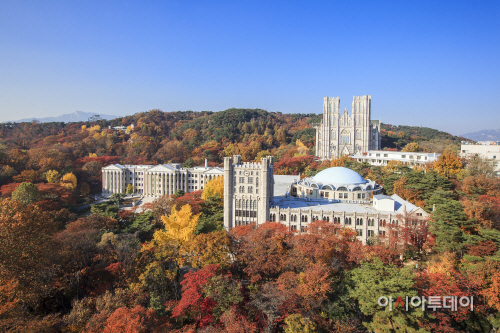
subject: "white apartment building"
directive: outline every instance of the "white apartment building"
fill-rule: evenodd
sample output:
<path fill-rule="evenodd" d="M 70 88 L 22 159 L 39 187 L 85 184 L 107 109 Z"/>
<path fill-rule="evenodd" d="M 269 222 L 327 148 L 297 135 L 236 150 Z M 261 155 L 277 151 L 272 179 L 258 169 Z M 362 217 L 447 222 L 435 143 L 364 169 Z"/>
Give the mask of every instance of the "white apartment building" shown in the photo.
<path fill-rule="evenodd" d="M 476 155 L 491 160 L 493 164 L 496 174 L 500 176 L 500 168 L 499 164 L 500 156 L 500 141 L 480 141 L 476 144 L 465 141 L 463 141 L 461 147 L 461 157 L 467 158 Z"/>
<path fill-rule="evenodd" d="M 385 166 L 390 161 L 399 161 L 405 165 L 418 165 L 435 162 L 441 154 L 435 153 L 412 152 L 390 151 L 369 150 L 368 152 L 360 154 L 351 155 L 352 158 L 359 162 L 367 162 L 371 165 L 378 166 Z"/>

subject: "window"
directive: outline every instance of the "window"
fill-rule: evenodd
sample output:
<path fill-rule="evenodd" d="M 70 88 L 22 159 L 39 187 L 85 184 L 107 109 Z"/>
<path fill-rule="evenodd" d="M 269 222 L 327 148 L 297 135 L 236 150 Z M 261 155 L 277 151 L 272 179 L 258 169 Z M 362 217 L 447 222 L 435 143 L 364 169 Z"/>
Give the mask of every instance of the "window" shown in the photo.
<path fill-rule="evenodd" d="M 240 186 L 239 191 L 241 193 L 245 193 L 244 190 L 244 186 Z"/>
<path fill-rule="evenodd" d="M 367 236 L 370 237 L 374 237 L 374 230 L 368 230 L 367 232 Z"/>
<path fill-rule="evenodd" d="M 388 157 L 388 154 L 384 154 L 384 157 Z"/>
<path fill-rule="evenodd" d="M 356 229 L 357 235 L 358 236 L 363 236 L 363 230 L 361 229 L 357 230 Z"/>
<path fill-rule="evenodd" d="M 240 177 L 239 180 L 240 183 L 244 183 L 245 178 L 244 177 Z"/>
<path fill-rule="evenodd" d="M 248 183 L 251 184 L 253 183 L 253 177 L 248 177 Z"/>
<path fill-rule="evenodd" d="M 346 131 L 342 131 L 340 138 L 340 144 L 349 144 L 350 142 L 350 136 L 348 132 Z"/>
<path fill-rule="evenodd" d="M 253 188 L 254 187 L 250 186 L 248 188 L 248 193 L 253 193 Z"/>
<path fill-rule="evenodd" d="M 403 160 L 405 157 L 406 159 L 406 155 L 402 155 Z"/>

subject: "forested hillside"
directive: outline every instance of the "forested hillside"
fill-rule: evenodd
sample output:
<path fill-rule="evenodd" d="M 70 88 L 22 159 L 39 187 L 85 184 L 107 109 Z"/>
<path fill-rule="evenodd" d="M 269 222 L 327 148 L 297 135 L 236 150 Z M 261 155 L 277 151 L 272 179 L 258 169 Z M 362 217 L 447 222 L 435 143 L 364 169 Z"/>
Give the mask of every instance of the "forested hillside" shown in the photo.
<path fill-rule="evenodd" d="M 0 185 L 14 180 L 15 175 L 21 180 L 25 179 L 21 174 L 26 171 L 32 172 L 30 177 L 46 180 L 48 170 L 57 171 L 62 175 L 71 172 L 76 176 L 79 186 L 83 183 L 84 191 L 88 187 L 91 193 L 100 190 L 100 178 L 99 169 L 107 163 L 138 164 L 180 162 L 187 166 L 201 165 L 207 158 L 211 165 L 220 164 L 224 156 L 241 154 L 244 161 L 258 160 L 265 155 L 274 155 L 276 163 L 285 158 L 315 155 L 315 131 L 312 125 L 320 122 L 321 116 L 314 114 L 284 114 L 255 109 L 231 109 L 218 112 L 165 112 L 154 110 L 108 121 L 73 123 L 28 123 L 0 124 Z M 383 125 L 382 136 L 382 146 L 403 148 L 409 142 L 418 142 L 421 150 L 442 152 L 448 146 L 455 147 L 460 140 L 448 134 L 430 129 L 416 127 Z M 127 131 L 109 129 L 109 126 L 129 126 Z"/>
<path fill-rule="evenodd" d="M 29 123 L 0 125 L 0 327 L 1 332 L 228 332 L 411 332 L 489 332 L 500 329 L 500 179 L 494 175 L 491 162 L 478 158 L 463 161 L 453 152 L 457 138 L 434 130 L 384 125 L 384 140 L 393 142 L 406 151 L 429 149 L 427 142 L 446 149 L 435 163 L 412 167 L 395 162 L 382 167 L 356 162 L 347 157 L 317 162 L 314 156 L 315 132 L 311 125 L 320 121 L 318 115 L 269 113 L 263 110 L 230 109 L 222 112 L 163 112 L 156 110 L 118 119 L 93 123 Z M 309 222 L 306 232 L 294 232 L 281 223 L 239 226 L 228 232 L 223 229 L 223 178 L 216 178 L 207 184 L 204 191 L 166 195 L 139 209 L 123 194 L 115 194 L 107 201 L 78 211 L 77 205 L 92 202 L 90 195 L 101 190 L 101 167 L 113 163 L 147 163 L 180 162 L 187 166 L 202 164 L 205 157 L 214 166 L 232 154 L 241 154 L 244 160 L 251 161 L 270 154 L 275 156 L 275 173 L 311 176 L 328 167 L 345 166 L 382 185 L 386 194 L 395 194 L 431 213 L 430 219 L 425 221 L 408 214 L 387 223 L 387 234 L 372 235 L 366 245 L 357 240 L 355 230 L 324 221 Z M 391 311 L 379 305 L 379 296 L 396 298 L 442 296 L 473 299 L 473 306 L 442 307 L 436 310 L 397 306 Z M 114 130 L 107 126 L 127 126 L 126 130 Z"/>
<path fill-rule="evenodd" d="M 418 142 L 423 151 L 442 153 L 446 147 L 451 147 L 457 151 L 460 149 L 461 140 L 469 140 L 462 137 L 454 136 L 448 133 L 426 127 L 400 125 L 396 126 L 388 124 L 382 124 L 381 128 L 382 140 L 382 147 L 400 149 L 409 143 L 414 142 Z"/>

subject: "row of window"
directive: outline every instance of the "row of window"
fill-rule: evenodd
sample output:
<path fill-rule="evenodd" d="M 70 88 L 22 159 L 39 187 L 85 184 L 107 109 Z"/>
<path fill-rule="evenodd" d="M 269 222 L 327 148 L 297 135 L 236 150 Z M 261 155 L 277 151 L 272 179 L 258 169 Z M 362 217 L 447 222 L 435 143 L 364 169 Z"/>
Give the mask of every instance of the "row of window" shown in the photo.
<path fill-rule="evenodd" d="M 235 212 L 235 216 L 238 217 L 257 217 L 257 213 L 256 211 L 252 211 L 236 210 Z"/>
<path fill-rule="evenodd" d="M 418 160 L 422 159 L 427 160 L 428 158 L 427 156 L 423 156 L 417 155 L 416 158 Z M 414 159 L 415 156 L 413 155 L 408 155 L 409 160 L 410 159 Z M 401 155 L 402 160 L 403 159 L 407 158 L 407 155 Z M 373 154 L 375 157 L 379 157 L 382 155 L 380 154 Z M 385 157 L 389 157 L 389 154 L 382 154 L 384 158 Z M 373 153 L 369 153 L 369 156 L 372 156 L 372 154 Z M 372 161 L 374 161 L 373 159 Z"/>
<path fill-rule="evenodd" d="M 411 224 L 407 220 L 404 224 L 408 225 L 410 224 L 415 226 L 419 224 L 423 225 L 426 223 L 423 221 L 411 221 Z M 363 218 L 356 218 L 354 222 L 356 226 L 364 226 Z M 343 220 L 345 225 L 352 225 L 353 221 L 351 217 L 347 217 Z M 287 219 L 286 214 L 279 214 L 279 221 L 286 222 Z M 375 226 L 375 219 L 367 219 L 367 226 Z M 298 216 L 294 214 L 290 216 L 290 222 L 297 222 Z M 300 222 L 308 222 L 308 215 L 301 215 Z M 386 220 L 379 220 L 379 227 L 385 227 L 387 224 Z M 276 222 L 276 214 L 272 213 L 274 214 L 270 214 L 270 221 Z M 340 223 L 341 219 L 340 217 L 334 217 L 333 223 Z M 392 220 L 388 222 L 394 225 L 398 225 L 400 221 L 396 220 Z M 320 220 L 320 216 L 312 216 L 312 221 Z M 328 222 L 330 222 L 328 217 L 324 217 L 323 219 Z"/>
<path fill-rule="evenodd" d="M 248 186 L 246 190 L 247 191 L 246 193 L 251 193 L 249 194 L 253 193 L 253 186 Z M 245 193 L 245 187 L 246 186 L 239 186 L 239 193 Z M 259 189 L 257 188 L 256 187 L 255 193 L 257 194 L 259 193 Z"/>
<path fill-rule="evenodd" d="M 248 224 L 252 223 L 254 222 L 246 221 L 241 221 L 237 220 L 236 222 L 235 220 L 235 225 L 237 226 L 246 225 L 250 225 Z"/>
<path fill-rule="evenodd" d="M 257 201 L 255 200 L 235 199 L 235 209 L 239 209 L 256 210 L 257 208 Z"/>
<path fill-rule="evenodd" d="M 259 176 L 259 171 L 255 171 L 255 175 L 258 176 Z M 254 175 L 254 171 L 249 171 L 252 176 Z M 239 175 L 242 175 L 243 173 L 243 171 L 239 171 Z"/>

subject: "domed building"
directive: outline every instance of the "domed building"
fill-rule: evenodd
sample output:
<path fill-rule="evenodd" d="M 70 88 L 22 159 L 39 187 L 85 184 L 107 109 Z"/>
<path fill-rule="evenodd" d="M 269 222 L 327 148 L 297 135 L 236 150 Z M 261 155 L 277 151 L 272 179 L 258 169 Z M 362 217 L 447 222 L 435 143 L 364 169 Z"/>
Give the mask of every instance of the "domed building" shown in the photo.
<path fill-rule="evenodd" d="M 316 175 L 312 177 L 304 179 L 292 184 L 290 191 L 291 196 L 302 198 L 321 199 L 326 199 L 337 202 L 359 203 L 364 202 L 368 202 L 372 196 L 381 193 L 382 187 L 375 182 L 370 180 L 366 180 L 356 172 L 350 169 L 343 167 L 331 167 L 320 172 Z"/>
<path fill-rule="evenodd" d="M 242 162 L 239 155 L 224 158 L 224 227 L 228 230 L 237 226 L 253 224 L 260 225 L 269 221 L 282 223 L 294 232 L 306 232 L 310 223 L 319 220 L 330 222 L 344 228 L 351 228 L 356 231 L 358 239 L 364 243 L 377 236 L 385 237 L 389 225 L 409 225 L 408 216 L 412 217 L 411 223 L 421 219 L 425 220 L 430 215 L 422 209 L 404 200 L 395 193 L 391 197 L 382 194 L 382 187 L 371 180 L 365 179 L 355 171 L 342 167 L 334 167 L 326 169 L 311 177 L 303 179 L 295 175 L 274 175 L 274 161 L 272 156 L 262 158 L 260 162 Z"/>

